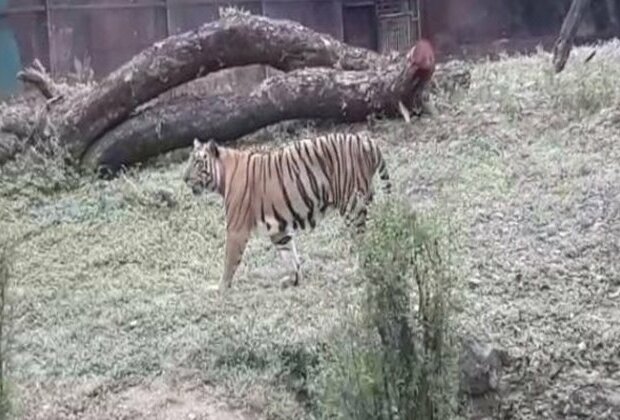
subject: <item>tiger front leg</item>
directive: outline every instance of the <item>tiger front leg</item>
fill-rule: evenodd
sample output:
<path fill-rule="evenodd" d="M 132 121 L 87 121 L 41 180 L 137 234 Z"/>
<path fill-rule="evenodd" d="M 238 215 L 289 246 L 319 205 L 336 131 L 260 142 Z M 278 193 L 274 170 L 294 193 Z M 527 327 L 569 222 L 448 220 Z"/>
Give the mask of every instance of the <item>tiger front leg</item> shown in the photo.
<path fill-rule="evenodd" d="M 233 232 L 227 231 L 226 239 L 225 260 L 224 272 L 219 285 L 219 291 L 223 292 L 231 287 L 233 277 L 240 263 L 249 238 L 248 232 Z"/>
<path fill-rule="evenodd" d="M 297 252 L 294 240 L 291 234 L 285 232 L 283 233 L 278 233 L 269 237 L 278 252 L 282 261 L 293 269 L 290 277 L 285 278 L 282 282 L 282 287 L 286 287 L 291 284 L 296 287 L 303 278 L 303 273 L 301 269 L 301 262 Z"/>

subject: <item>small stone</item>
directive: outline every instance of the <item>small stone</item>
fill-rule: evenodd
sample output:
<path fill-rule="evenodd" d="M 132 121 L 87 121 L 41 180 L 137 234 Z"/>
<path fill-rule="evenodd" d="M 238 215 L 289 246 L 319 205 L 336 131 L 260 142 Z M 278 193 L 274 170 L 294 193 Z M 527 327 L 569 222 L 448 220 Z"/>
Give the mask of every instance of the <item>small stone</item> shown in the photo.
<path fill-rule="evenodd" d="M 468 283 L 471 289 L 474 289 L 480 286 L 481 282 L 481 280 L 477 278 L 470 278 L 468 281 Z"/>
<path fill-rule="evenodd" d="M 486 343 L 485 343 L 472 338 L 463 340 L 459 363 L 461 372 L 460 385 L 461 390 L 470 396 L 475 397 L 484 395 L 497 390 L 499 386 L 499 381 L 502 374 L 503 368 L 508 362 L 508 355 L 504 350 L 497 349 Z"/>

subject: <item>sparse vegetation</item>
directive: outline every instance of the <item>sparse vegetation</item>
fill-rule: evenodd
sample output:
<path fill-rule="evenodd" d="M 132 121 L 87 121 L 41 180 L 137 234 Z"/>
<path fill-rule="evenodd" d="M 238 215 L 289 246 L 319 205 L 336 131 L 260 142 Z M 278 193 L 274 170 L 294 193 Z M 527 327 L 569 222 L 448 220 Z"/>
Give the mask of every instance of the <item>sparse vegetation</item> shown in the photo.
<path fill-rule="evenodd" d="M 32 194 L 33 198 L 37 196 L 48 196 L 52 197 L 60 193 L 70 191 L 88 183 L 92 179 L 82 175 L 70 162 L 70 158 L 66 150 L 56 142 L 52 141 L 48 144 L 29 146 L 19 159 L 9 162 L 0 168 L 0 174 L 3 178 L 5 183 L 0 194 L 9 197 L 22 194 Z"/>
<path fill-rule="evenodd" d="M 0 234 L 14 238 L 47 225 L 43 233 L 16 247 L 12 257 L 11 363 L 7 374 L 11 379 L 12 406 L 27 419 L 112 418 L 133 415 L 137 418 L 174 418 L 211 413 L 215 402 L 228 401 L 227 409 L 246 419 L 317 418 L 323 407 L 322 367 L 355 364 L 355 372 L 377 372 L 380 339 L 354 326 L 373 319 L 360 316 L 368 291 L 362 273 L 370 271 L 363 258 L 355 259 L 339 218 L 331 215 L 312 232 L 300 235 L 299 246 L 307 276 L 301 287 L 281 290 L 277 284 L 279 260 L 264 238 L 252 239 L 230 295 L 221 302 L 214 288 L 222 271 L 224 234 L 223 211 L 219 197 L 194 198 L 182 184 L 183 163 L 147 167 L 111 181 L 89 179 L 54 169 L 33 174 L 18 170 L 23 160 L 0 169 Z M 434 120 L 425 118 L 409 124 L 395 121 L 375 121 L 370 127 L 381 143 L 393 178 L 395 195 L 406 199 L 419 214 L 446 214 L 453 222 L 457 274 L 469 287 L 457 290 L 464 310 L 451 319 L 463 334 L 487 337 L 509 351 L 514 362 L 506 373 L 506 389 L 497 413 L 517 419 L 602 417 L 614 408 L 606 397 L 616 395 L 620 314 L 617 306 L 620 272 L 617 198 L 620 192 L 618 107 L 620 71 L 620 47 L 616 41 L 600 46 L 594 59 L 582 65 L 591 48 L 576 48 L 566 69 L 556 78 L 549 73 L 550 56 L 544 52 L 474 65 L 470 91 L 434 100 L 441 114 Z M 427 384 L 448 391 L 441 399 L 450 410 L 451 376 L 440 375 L 448 384 Z M 422 325 L 411 319 L 412 332 L 423 337 Z M 297 135 L 283 132 L 274 142 L 290 141 Z M 413 314 L 411 302 L 397 302 Z M 413 301 L 420 297 L 414 282 Z"/>
<path fill-rule="evenodd" d="M 7 318 L 6 307 L 7 291 L 9 279 L 9 270 L 8 251 L 4 245 L 0 243 L 0 420 L 8 419 L 10 407 L 10 401 L 7 388 L 5 372 L 7 360 L 6 341 L 6 334 Z"/>
<path fill-rule="evenodd" d="M 7 236 L 0 236 L 0 420 L 12 419 L 13 407 L 11 403 L 11 389 L 7 371 L 9 371 L 11 326 L 12 315 L 10 311 L 9 292 L 11 277 L 12 264 L 15 248 L 42 231 L 29 231 L 16 239 L 12 239 Z"/>
<path fill-rule="evenodd" d="M 453 418 L 456 411 L 457 377 L 456 354 L 449 325 L 450 315 L 450 296 L 453 285 L 453 279 L 440 248 L 440 238 L 430 222 L 423 220 L 413 212 L 408 204 L 399 200 L 390 200 L 374 207 L 366 238 L 360 243 L 361 273 L 364 279 L 364 297 L 349 333 L 335 349 L 334 360 L 324 366 L 327 385 L 324 392 L 324 408 L 326 417 L 355 420 L 430 419 L 440 420 Z M 416 299 L 418 303 L 415 310 L 412 304 Z"/>

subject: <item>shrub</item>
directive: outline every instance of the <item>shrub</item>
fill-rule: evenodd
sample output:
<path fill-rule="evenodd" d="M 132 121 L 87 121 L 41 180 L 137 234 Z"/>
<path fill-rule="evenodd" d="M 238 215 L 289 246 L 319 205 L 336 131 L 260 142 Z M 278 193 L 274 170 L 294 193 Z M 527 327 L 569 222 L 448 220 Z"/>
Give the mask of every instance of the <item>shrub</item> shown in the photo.
<path fill-rule="evenodd" d="M 374 206 L 366 235 L 359 245 L 360 269 L 365 283 L 364 297 L 361 307 L 354 311 L 348 319 L 353 319 L 335 348 L 330 360 L 325 363 L 325 387 L 320 410 L 322 418 L 361 419 L 432 419 L 441 420 L 452 417 L 455 410 L 457 383 L 456 354 L 450 327 L 451 315 L 450 302 L 454 279 L 443 256 L 438 226 L 415 215 L 406 203 L 394 199 Z M 413 304 L 414 286 L 417 293 L 417 310 Z"/>
<path fill-rule="evenodd" d="M 90 176 L 84 176 L 70 156 L 68 151 L 55 138 L 51 138 L 46 143 L 32 147 L 28 147 L 13 160 L 0 167 L 0 176 L 3 180 L 0 190 L 0 196 L 11 197 L 28 195 L 38 200 L 43 196 L 53 196 L 59 193 L 76 189 L 83 185 L 88 181 L 94 179 L 94 174 L 87 174 Z"/>
<path fill-rule="evenodd" d="M 24 234 L 15 240 L 6 237 L 0 238 L 0 420 L 4 420 L 10 418 L 11 411 L 10 390 L 8 386 L 7 375 L 8 354 L 9 340 L 9 319 L 11 318 L 9 311 L 8 293 L 10 280 L 11 260 L 16 247 L 27 241 L 31 238 L 44 232 L 46 228 L 42 228 L 33 230 Z"/>

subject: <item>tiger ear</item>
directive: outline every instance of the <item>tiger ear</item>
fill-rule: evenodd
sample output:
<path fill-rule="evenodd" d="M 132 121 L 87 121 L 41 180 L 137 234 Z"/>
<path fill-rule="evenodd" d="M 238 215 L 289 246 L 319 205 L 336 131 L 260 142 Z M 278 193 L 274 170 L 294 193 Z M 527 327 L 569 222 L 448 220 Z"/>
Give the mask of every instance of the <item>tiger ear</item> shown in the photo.
<path fill-rule="evenodd" d="M 218 146 L 214 140 L 209 140 L 207 144 L 206 145 L 207 150 L 213 157 L 217 159 L 220 155 L 220 151 Z"/>
<path fill-rule="evenodd" d="M 201 146 L 201 144 L 199 140 L 197 139 L 199 138 L 194 138 L 193 141 L 193 146 L 195 150 L 199 149 Z"/>

